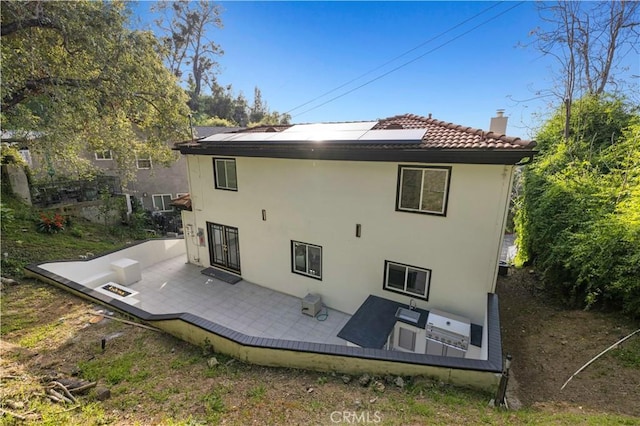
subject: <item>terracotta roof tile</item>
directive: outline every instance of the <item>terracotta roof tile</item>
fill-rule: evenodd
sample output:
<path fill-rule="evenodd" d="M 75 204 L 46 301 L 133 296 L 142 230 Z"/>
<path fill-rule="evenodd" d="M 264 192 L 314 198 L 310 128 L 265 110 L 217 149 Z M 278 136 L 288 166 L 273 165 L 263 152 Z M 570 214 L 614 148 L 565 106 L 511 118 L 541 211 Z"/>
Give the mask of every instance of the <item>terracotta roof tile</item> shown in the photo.
<path fill-rule="evenodd" d="M 536 145 L 535 141 L 530 141 L 473 128 L 418 115 L 410 114 L 403 114 L 379 120 L 372 130 L 399 129 L 426 129 L 420 148 L 445 149 L 495 149 L 532 148 Z M 291 125 L 264 125 L 237 131 L 241 133 L 279 132 L 291 127 Z M 398 143 L 390 146 L 383 145 L 388 148 L 399 148 Z M 377 144 L 370 147 L 382 148 Z"/>
<path fill-rule="evenodd" d="M 292 127 L 292 125 L 261 125 L 237 131 L 237 133 L 258 133 L 279 132 L 287 129 L 288 128 Z"/>
<path fill-rule="evenodd" d="M 412 114 L 403 114 L 381 119 L 370 130 L 419 129 L 426 129 L 420 145 L 414 142 L 402 143 L 395 141 L 391 143 L 365 143 L 357 141 L 330 146 L 336 150 L 384 150 L 420 149 L 447 150 L 503 150 L 522 149 L 531 150 L 536 146 L 536 142 L 508 136 L 447 122 Z M 220 146 L 233 146 L 238 144 L 247 149 L 264 149 L 266 144 L 273 146 L 282 144 L 279 140 L 268 141 L 246 141 L 238 142 L 234 140 L 226 142 L 200 141 L 183 145 L 187 147 L 194 147 L 204 144 L 214 144 Z M 291 125 L 267 125 L 234 131 L 229 133 L 262 133 L 281 132 L 293 126 Z M 316 149 L 324 149 L 321 145 Z"/>
<path fill-rule="evenodd" d="M 531 148 L 535 147 L 535 142 L 484 131 L 480 129 L 476 129 L 434 119 L 410 114 L 404 114 L 382 119 L 371 130 L 380 130 L 401 127 L 407 129 L 425 128 L 426 130 L 421 147 L 426 148 L 465 149 L 477 149 L 496 148 L 500 149 L 521 148 Z"/>

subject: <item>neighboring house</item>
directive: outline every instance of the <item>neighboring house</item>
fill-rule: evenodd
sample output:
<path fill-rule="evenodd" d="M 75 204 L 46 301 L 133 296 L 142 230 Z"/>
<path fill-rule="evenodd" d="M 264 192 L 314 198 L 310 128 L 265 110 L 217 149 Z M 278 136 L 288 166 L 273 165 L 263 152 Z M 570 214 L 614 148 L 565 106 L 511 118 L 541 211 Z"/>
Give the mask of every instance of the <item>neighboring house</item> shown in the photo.
<path fill-rule="evenodd" d="M 170 167 L 154 165 L 150 158 L 136 158 L 136 168 L 135 179 L 128 182 L 125 187 L 121 188 L 122 192 L 136 198 L 145 210 L 161 213 L 168 213 L 174 210 L 170 203 L 172 199 L 178 198 L 188 193 L 187 166 L 186 160 L 180 155 Z M 29 150 L 27 141 L 34 141 L 39 135 L 32 132 L 25 135 L 14 135 L 14 132 L 2 131 L 2 142 L 17 144 L 20 149 L 20 153 L 29 166 L 36 169 L 36 176 L 46 181 L 48 177 L 48 167 L 43 159 L 37 157 L 33 158 Z M 120 177 L 120 170 L 111 150 L 96 152 L 87 151 L 85 156 L 104 176 Z M 228 127 L 194 126 L 194 138 L 203 138 L 220 132 L 239 131 L 239 127 Z M 84 197 L 77 197 L 77 201 L 84 201 Z M 70 203 L 73 197 L 63 200 Z M 96 199 L 98 194 L 94 194 L 90 199 Z M 116 188 L 115 192 L 120 192 L 120 188 Z"/>
<path fill-rule="evenodd" d="M 247 281 L 302 298 L 309 294 L 320 296 L 325 305 L 352 315 L 354 322 L 338 335 L 354 345 L 431 353 L 424 342 L 398 328 L 381 338 L 367 321 L 378 322 L 383 315 L 394 316 L 397 304 L 416 306 L 416 312 L 440 312 L 455 324 L 459 321 L 479 333 L 475 341 L 486 340 L 488 298 L 493 300 L 514 168 L 533 159 L 535 142 L 503 135 L 507 119 L 500 114 L 491 121 L 503 128 L 488 132 L 409 114 L 368 122 L 328 123 L 262 127 L 212 135 L 203 139 L 176 145 L 188 164 L 191 210 L 183 211 L 183 223 L 189 263 L 214 267 L 243 277 Z M 486 345 L 478 343 L 474 358 L 486 358 Z M 417 313 L 415 322 L 424 336 L 425 316 Z"/>
<path fill-rule="evenodd" d="M 145 210 L 161 213 L 172 212 L 171 200 L 182 196 L 188 193 L 187 166 L 186 160 L 181 156 L 169 167 L 157 166 L 148 158 L 136 158 L 136 178 L 128 183 L 123 189 L 125 193 L 135 197 L 139 200 Z M 118 175 L 117 164 L 112 155 L 111 151 L 93 152 L 94 157 L 91 159 L 94 165 L 108 175 Z M 240 130 L 242 128 L 214 127 L 196 127 L 194 129 L 194 138 L 203 138 L 217 133 Z"/>

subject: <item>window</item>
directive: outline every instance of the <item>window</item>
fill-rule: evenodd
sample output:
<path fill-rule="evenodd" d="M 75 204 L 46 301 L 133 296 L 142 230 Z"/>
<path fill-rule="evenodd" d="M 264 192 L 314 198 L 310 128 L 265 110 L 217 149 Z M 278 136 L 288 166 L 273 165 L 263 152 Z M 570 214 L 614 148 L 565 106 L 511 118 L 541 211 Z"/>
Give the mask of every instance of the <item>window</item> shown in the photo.
<path fill-rule="evenodd" d="M 99 151 L 95 152 L 95 156 L 96 160 L 111 160 L 113 159 L 111 150 L 106 150 L 102 151 Z"/>
<path fill-rule="evenodd" d="M 446 212 L 451 169 L 451 167 L 427 167 L 399 166 L 398 180 L 397 201 L 396 210 L 439 215 L 445 216 Z"/>
<path fill-rule="evenodd" d="M 237 191 L 236 163 L 234 159 L 227 159 L 213 158 L 214 166 L 214 178 L 215 188 L 220 189 Z"/>
<path fill-rule="evenodd" d="M 292 252 L 292 272 L 318 279 L 321 279 L 322 271 L 322 247 L 305 243 L 294 241 L 291 242 Z"/>
<path fill-rule="evenodd" d="M 152 167 L 152 163 L 150 157 L 140 158 L 136 157 L 137 168 L 140 169 L 151 169 Z"/>
<path fill-rule="evenodd" d="M 172 199 L 171 194 L 153 194 L 152 199 L 154 210 L 159 211 L 171 211 L 172 209 L 170 203 Z"/>
<path fill-rule="evenodd" d="M 385 261 L 385 270 L 384 289 L 390 291 L 404 294 L 428 300 L 430 280 L 431 270 L 388 261 Z"/>

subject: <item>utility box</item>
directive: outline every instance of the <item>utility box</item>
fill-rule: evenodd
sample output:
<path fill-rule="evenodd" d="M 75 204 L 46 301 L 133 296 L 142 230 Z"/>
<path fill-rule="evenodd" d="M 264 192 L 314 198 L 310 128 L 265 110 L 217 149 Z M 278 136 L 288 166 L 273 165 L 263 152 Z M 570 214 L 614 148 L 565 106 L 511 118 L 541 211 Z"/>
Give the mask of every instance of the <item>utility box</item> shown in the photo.
<path fill-rule="evenodd" d="M 320 296 L 309 293 L 302 300 L 301 313 L 314 317 L 319 313 L 322 308 L 322 301 Z"/>

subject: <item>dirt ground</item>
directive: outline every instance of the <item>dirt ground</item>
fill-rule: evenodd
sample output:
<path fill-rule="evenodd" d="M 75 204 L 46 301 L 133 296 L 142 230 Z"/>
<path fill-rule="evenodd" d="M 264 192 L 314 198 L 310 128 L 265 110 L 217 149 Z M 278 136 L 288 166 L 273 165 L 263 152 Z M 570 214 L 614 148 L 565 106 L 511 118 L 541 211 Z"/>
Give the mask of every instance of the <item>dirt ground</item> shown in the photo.
<path fill-rule="evenodd" d="M 561 391 L 564 382 L 584 364 L 617 341 L 639 328 L 638 324 L 612 314 L 579 310 L 567 310 L 562 308 L 540 289 L 540 283 L 534 274 L 525 269 L 515 271 L 510 277 L 499 277 L 497 291 L 499 295 L 504 352 L 513 355 L 512 371 L 517 383 L 515 394 L 525 406 L 538 406 L 542 404 L 566 404 L 573 407 L 640 416 L 640 367 L 638 363 L 639 333 L 597 360 L 579 374 Z M 630 344 L 635 346 L 635 355 L 631 362 L 625 362 L 621 354 Z"/>

